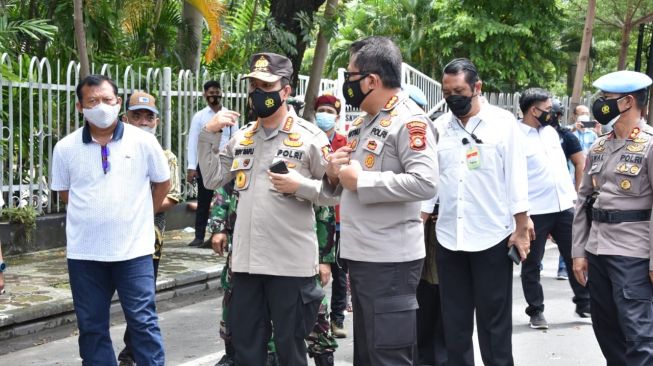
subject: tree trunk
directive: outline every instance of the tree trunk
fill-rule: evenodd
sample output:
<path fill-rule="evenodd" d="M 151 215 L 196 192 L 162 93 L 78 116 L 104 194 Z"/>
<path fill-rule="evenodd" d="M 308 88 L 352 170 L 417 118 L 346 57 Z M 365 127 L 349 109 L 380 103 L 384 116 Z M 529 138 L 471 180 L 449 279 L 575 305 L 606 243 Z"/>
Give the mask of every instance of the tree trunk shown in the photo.
<path fill-rule="evenodd" d="M 313 19 L 313 15 L 326 0 L 270 0 L 270 14 L 281 28 L 297 36 L 296 48 L 296 55 L 287 55 L 291 61 L 293 66 L 293 75 L 291 81 L 292 89 L 296 89 L 299 74 L 304 54 L 307 46 L 307 42 L 302 33 L 302 25 L 296 17 L 302 11 L 309 15 L 311 22 Z"/>
<path fill-rule="evenodd" d="M 80 80 L 88 76 L 90 72 L 89 62 L 83 18 L 83 0 L 74 0 L 74 21 L 75 37 L 77 45 L 78 54 L 80 65 Z"/>
<path fill-rule="evenodd" d="M 182 23 L 178 31 L 177 52 L 183 69 L 189 69 L 195 72 L 199 71 L 201 50 L 202 22 L 203 18 L 200 12 L 188 2 L 184 1 L 182 13 Z"/>
<path fill-rule="evenodd" d="M 572 111 L 579 105 L 581 92 L 582 92 L 584 76 L 588 61 L 593 29 L 596 7 L 596 0 L 588 0 L 588 9 L 584 29 L 580 53 L 578 59 L 576 72 L 572 94 L 570 109 Z"/>
<path fill-rule="evenodd" d="M 622 38 L 620 43 L 620 47 L 618 63 L 618 70 L 623 70 L 626 68 L 626 64 L 628 52 L 628 50 L 630 43 L 630 36 L 632 29 L 632 23 L 628 22 L 630 23 L 626 23 L 622 29 Z"/>
<path fill-rule="evenodd" d="M 303 118 L 309 121 L 313 121 L 315 113 L 314 109 L 315 98 L 318 96 L 319 88 L 328 51 L 328 44 L 331 37 L 331 32 L 320 29 L 318 33 L 313 63 L 311 67 L 310 76 L 304 100 L 305 100 L 305 106 L 303 116 Z M 338 0 L 327 0 L 325 11 L 325 18 L 328 24 L 334 20 L 337 8 Z"/>

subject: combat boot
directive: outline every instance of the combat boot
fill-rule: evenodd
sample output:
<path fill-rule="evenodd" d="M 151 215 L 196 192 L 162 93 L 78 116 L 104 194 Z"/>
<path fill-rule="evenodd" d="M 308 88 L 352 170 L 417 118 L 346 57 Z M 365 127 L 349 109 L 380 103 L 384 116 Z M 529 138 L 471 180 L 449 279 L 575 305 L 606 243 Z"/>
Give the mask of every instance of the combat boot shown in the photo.
<path fill-rule="evenodd" d="M 315 363 L 316 366 L 334 366 L 334 356 L 332 352 L 328 352 L 330 353 L 326 353 L 314 355 Z"/>
<path fill-rule="evenodd" d="M 347 332 L 343 325 L 333 321 L 331 323 L 331 329 L 332 333 L 335 338 L 346 338 L 347 336 Z"/>

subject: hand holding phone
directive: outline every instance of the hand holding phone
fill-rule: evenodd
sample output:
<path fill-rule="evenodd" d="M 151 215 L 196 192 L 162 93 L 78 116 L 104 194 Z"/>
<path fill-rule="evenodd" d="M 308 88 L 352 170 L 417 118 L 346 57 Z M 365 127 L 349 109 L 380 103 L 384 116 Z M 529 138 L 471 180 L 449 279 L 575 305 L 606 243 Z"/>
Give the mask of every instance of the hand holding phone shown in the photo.
<path fill-rule="evenodd" d="M 279 160 L 270 165 L 269 170 L 274 173 L 281 174 L 287 174 L 290 172 L 289 171 L 286 164 L 284 160 Z"/>
<path fill-rule="evenodd" d="M 521 258 L 517 249 L 516 245 L 514 245 L 510 247 L 507 254 L 508 256 L 516 265 L 520 265 L 521 261 Z"/>

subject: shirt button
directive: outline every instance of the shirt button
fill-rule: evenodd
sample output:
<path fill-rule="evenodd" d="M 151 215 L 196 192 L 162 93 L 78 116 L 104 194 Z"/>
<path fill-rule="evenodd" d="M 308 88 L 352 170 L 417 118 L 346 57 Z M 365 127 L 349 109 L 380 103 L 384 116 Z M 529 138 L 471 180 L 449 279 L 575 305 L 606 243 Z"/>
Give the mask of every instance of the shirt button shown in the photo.
<path fill-rule="evenodd" d="M 462 183 L 464 181 L 461 179 L 458 181 Z"/>
<path fill-rule="evenodd" d="M 457 217 L 457 219 L 461 220 L 463 218 L 461 217 Z"/>

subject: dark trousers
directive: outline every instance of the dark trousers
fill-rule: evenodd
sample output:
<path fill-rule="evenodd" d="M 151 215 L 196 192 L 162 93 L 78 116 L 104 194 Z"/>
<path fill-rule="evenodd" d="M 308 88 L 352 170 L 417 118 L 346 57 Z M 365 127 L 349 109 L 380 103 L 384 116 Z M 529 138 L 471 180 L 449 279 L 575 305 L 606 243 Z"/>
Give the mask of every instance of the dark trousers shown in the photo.
<path fill-rule="evenodd" d="M 134 357 L 137 365 L 165 365 L 164 352 L 155 306 L 154 281 L 151 256 L 144 256 L 133 259 L 117 262 L 103 262 L 69 259 L 68 264 L 70 283 L 79 330 L 79 347 L 83 365 L 117 365 L 109 332 L 111 299 L 116 289 L 130 332 L 131 339 L 134 345 Z"/>
<path fill-rule="evenodd" d="M 198 188 L 197 203 L 195 226 L 195 238 L 197 239 L 204 240 L 206 228 L 208 221 L 210 210 L 210 206 L 214 191 L 206 188 L 204 185 L 202 175 L 198 164 L 197 169 L 198 176 L 197 179 Z"/>
<path fill-rule="evenodd" d="M 245 273 L 233 273 L 233 283 L 230 310 L 228 314 L 227 324 L 231 332 L 235 363 L 239 366 L 260 366 L 266 364 L 267 354 L 267 344 L 274 328 L 275 345 L 280 365 L 295 366 L 307 365 L 307 351 L 304 339 L 309 335 L 314 326 L 321 301 L 325 294 L 314 277 L 291 277 L 264 275 L 256 275 Z"/>
<path fill-rule="evenodd" d="M 443 366 L 447 365 L 447 357 L 440 302 L 440 296 L 439 285 L 431 284 L 424 280 L 420 280 L 417 290 L 417 299 L 419 306 L 417 313 L 417 343 L 419 359 L 416 365 L 425 366 Z"/>
<path fill-rule="evenodd" d="M 610 255 L 601 255 L 597 256 L 587 253 L 589 263 L 588 274 L 588 286 L 591 297 L 591 312 L 594 331 L 603 354 L 607 361 L 607 365 L 621 365 L 636 366 L 653 365 L 653 288 L 649 275 L 649 259 Z"/>
<path fill-rule="evenodd" d="M 479 344 L 484 365 L 498 366 L 513 365 L 511 335 L 512 337 L 512 262 L 507 255 L 507 238 L 496 245 L 485 250 L 477 252 L 451 251 L 437 244 L 437 267 L 440 283 L 440 296 L 447 353 L 449 366 L 474 366 L 474 355 L 472 338 L 474 329 L 474 313 L 475 309 Z"/>
<path fill-rule="evenodd" d="M 531 216 L 535 229 L 536 239 L 531 242 L 530 252 L 526 259 L 521 265 L 521 281 L 525 299 L 528 305 L 525 311 L 527 315 L 531 316 L 544 311 L 544 295 L 540 280 L 540 264 L 544 255 L 548 234 L 552 236 L 556 243 L 567 268 L 573 268 L 571 255 L 572 225 L 574 213 L 572 208 L 561 212 Z M 589 302 L 589 293 L 587 289 L 579 284 L 573 275 L 569 275 L 568 280 L 574 294 L 573 301 L 579 307 L 587 306 Z"/>
<path fill-rule="evenodd" d="M 349 270 L 354 312 L 354 366 L 390 366 L 413 365 L 413 358 L 416 342 L 416 310 L 418 306 L 416 298 L 416 290 L 420 277 L 423 259 L 406 262 L 377 263 L 354 261 L 349 260 L 347 264 Z"/>
<path fill-rule="evenodd" d="M 125 330 L 123 338 L 125 345 L 124 349 L 120 353 L 117 360 L 134 360 L 134 353 L 132 344 L 131 335 L 130 337 L 131 332 L 128 325 Z M 154 281 L 155 289 L 156 293 L 156 282 L 158 275 L 158 271 L 160 259 L 152 258 L 153 266 Z"/>
<path fill-rule="evenodd" d="M 340 235 L 340 231 L 335 232 L 336 259 L 337 257 L 336 263 L 331 263 L 332 281 L 331 310 L 331 320 L 336 323 L 342 325 L 345 319 L 345 312 L 347 304 L 347 293 L 346 282 L 347 270 L 346 261 L 340 258 L 340 244 L 339 239 Z"/>

